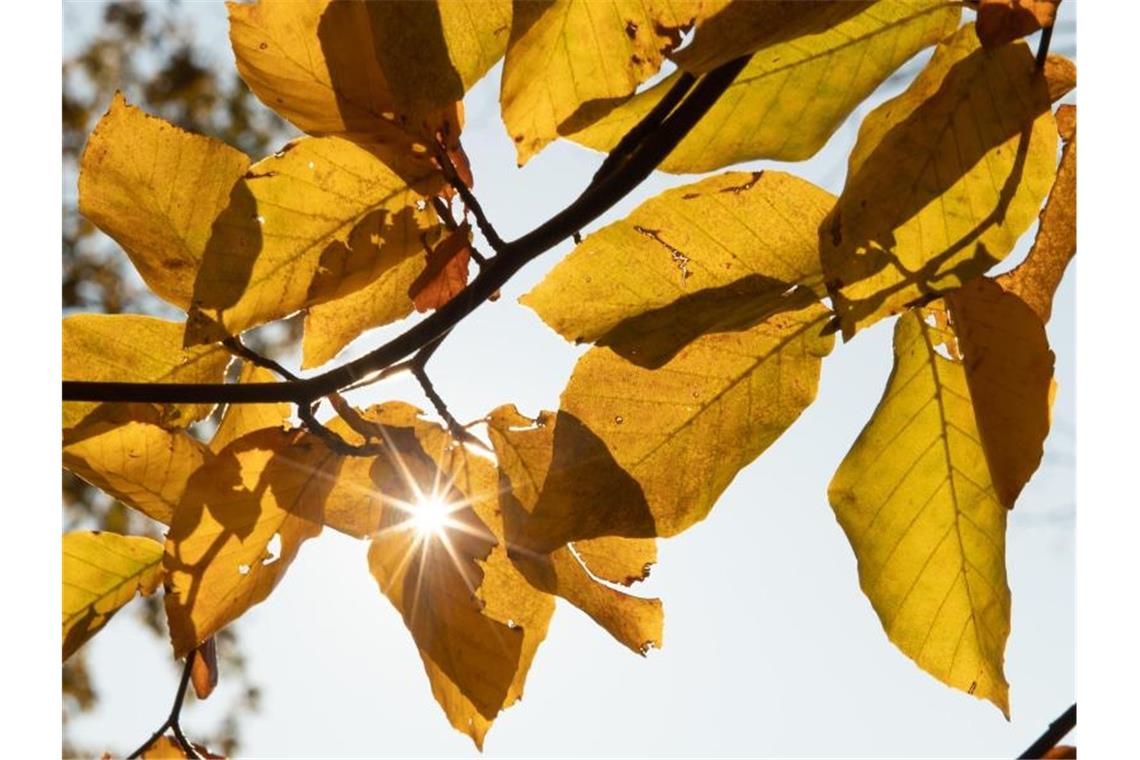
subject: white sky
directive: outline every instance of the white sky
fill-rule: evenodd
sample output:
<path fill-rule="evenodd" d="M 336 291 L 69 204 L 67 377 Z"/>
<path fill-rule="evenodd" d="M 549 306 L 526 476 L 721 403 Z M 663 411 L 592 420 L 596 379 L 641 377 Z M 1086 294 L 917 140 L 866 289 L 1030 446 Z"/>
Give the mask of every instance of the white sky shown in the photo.
<path fill-rule="evenodd" d="M 706 522 L 661 544 L 660 561 L 638 593 L 662 597 L 666 609 L 665 647 L 643 659 L 630 653 L 579 611 L 562 601 L 528 678 L 525 699 L 501 715 L 486 740 L 487 757 L 658 756 L 1017 756 L 1074 698 L 1074 271 L 1068 272 L 1049 327 L 1059 389 L 1044 460 L 1009 519 L 1007 558 L 1014 613 L 1005 669 L 1011 685 L 1012 723 L 989 704 L 950 689 L 924 673 L 890 644 L 858 585 L 853 554 L 826 500 L 827 482 L 881 396 L 891 364 L 891 323 L 879 323 L 825 359 L 818 400 L 774 446 L 737 476 Z M 305 545 L 275 593 L 238 623 L 250 674 L 263 689 L 262 710 L 242 722 L 243 754 L 250 756 L 474 756 L 469 738 L 452 730 L 434 700 L 410 635 L 367 571 L 364 544 L 330 531 Z M 472 419 L 507 401 L 530 413 L 553 408 L 580 351 L 564 342 L 517 302 L 571 246 L 565 244 L 528 266 L 504 289 L 501 301 L 486 305 L 457 328 L 429 366 L 437 388 L 460 419 Z M 565 206 L 587 183 L 601 158 L 569 143 L 552 144 L 520 171 L 497 112 L 498 67 L 469 93 L 464 144 L 473 166 L 478 198 L 505 239 L 517 237 Z M 168 647 L 122 614 L 89 645 L 100 698 L 99 709 L 71 725 L 78 743 L 126 754 L 164 719 L 176 682 Z M 895 88 L 865 102 L 814 159 L 796 165 L 756 162 L 738 167 L 788 170 L 838 194 L 859 120 Z M 214 60 L 231 62 L 223 5 L 211 2 L 185 4 Z M 71 50 L 99 19 L 97 4 L 64 3 L 64 50 Z M 231 700 L 224 684 L 207 703 L 188 706 L 183 724 L 190 736 L 215 724 Z M 586 232 L 622 217 L 642 200 L 693 179 L 657 174 Z M 361 391 L 354 400 L 360 405 L 399 397 L 427 406 L 412 384 L 402 380 Z M 1054 50 L 1074 56 L 1073 3 L 1064 3 Z M 395 333 L 387 328 L 362 339 L 343 359 L 363 353 Z M 1031 233 L 1003 267 L 1011 266 L 1027 249 Z"/>

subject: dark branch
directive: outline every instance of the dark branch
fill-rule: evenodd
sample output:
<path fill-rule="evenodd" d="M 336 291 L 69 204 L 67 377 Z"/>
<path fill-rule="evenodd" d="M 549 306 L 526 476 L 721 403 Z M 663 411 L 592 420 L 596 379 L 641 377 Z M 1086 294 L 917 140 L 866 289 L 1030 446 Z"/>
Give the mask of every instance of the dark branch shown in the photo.
<path fill-rule="evenodd" d="M 1018 760 L 1038 759 L 1055 746 L 1076 726 L 1076 720 L 1077 706 L 1075 702 L 1064 713 L 1051 723 L 1048 729 L 1028 748 L 1019 756 Z"/>
<path fill-rule="evenodd" d="M 640 184 L 692 129 L 730 85 L 749 60 L 747 56 L 730 61 L 702 77 L 677 107 L 632 151 L 621 167 L 591 186 L 562 211 L 523 237 L 505 244 L 500 254 L 489 260 L 469 286 L 440 309 L 379 348 L 347 364 L 311 378 L 282 383 L 214 384 L 63 382 L 63 399 L 70 401 L 126 401 L 164 403 L 263 403 L 284 401 L 304 405 L 370 377 L 442 337 L 471 312 L 494 295 L 519 269 L 600 216 Z"/>
<path fill-rule="evenodd" d="M 436 152 L 445 177 L 461 197 L 465 205 L 474 215 L 481 231 L 493 250 L 497 253 L 502 252 L 506 245 L 486 216 L 480 204 L 467 185 L 459 175 L 445 149 L 442 147 Z"/>
<path fill-rule="evenodd" d="M 140 757 L 145 750 L 162 737 L 167 729 L 171 729 L 177 741 L 187 758 L 199 758 L 198 753 L 182 732 L 180 724 L 180 715 L 191 676 L 194 661 L 197 654 L 196 649 L 188 653 L 175 699 L 171 711 L 166 720 L 145 743 L 128 756 L 128 760 Z"/>
<path fill-rule="evenodd" d="M 1043 27 L 1038 47 L 1036 58 L 1036 66 L 1038 70 L 1043 70 L 1047 59 L 1053 31 L 1053 26 Z"/>

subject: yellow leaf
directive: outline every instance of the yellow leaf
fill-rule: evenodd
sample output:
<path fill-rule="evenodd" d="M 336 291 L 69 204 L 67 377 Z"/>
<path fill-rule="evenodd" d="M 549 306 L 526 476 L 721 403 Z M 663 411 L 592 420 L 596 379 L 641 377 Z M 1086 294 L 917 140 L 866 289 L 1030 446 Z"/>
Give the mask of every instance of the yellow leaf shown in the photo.
<path fill-rule="evenodd" d="M 412 284 L 426 267 L 425 245 L 434 245 L 440 234 L 440 226 L 434 211 L 427 208 L 420 210 L 414 204 L 396 213 L 378 252 L 378 267 L 380 274 L 368 284 L 356 291 L 330 302 L 310 306 L 305 314 L 302 368 L 308 369 L 324 364 L 333 358 L 354 339 L 370 328 L 381 326 L 405 317 L 413 311 L 413 304 L 409 293 Z"/>
<path fill-rule="evenodd" d="M 1041 324 L 1026 307 L 988 281 L 978 280 L 949 297 L 949 316 L 941 302 L 899 318 L 894 332 L 895 365 L 879 406 L 840 466 L 829 487 L 829 499 L 858 559 L 860 583 L 890 638 L 908 657 L 943 682 L 992 702 L 1008 716 L 1008 685 L 1003 674 L 1003 653 L 1009 630 L 1010 598 L 1004 562 L 1006 510 L 1038 462 L 1047 425 L 1051 360 Z"/>
<path fill-rule="evenodd" d="M 102 628 L 116 612 L 137 594 L 148 595 L 156 589 L 162 577 L 162 545 L 154 539 L 95 531 L 67 533 L 63 537 L 63 593 L 62 600 L 63 622 L 63 661 L 67 660 L 78 648 Z"/>
<path fill-rule="evenodd" d="M 833 211 L 820 229 L 824 268 L 845 336 L 919 300 L 954 288 L 1004 258 L 1035 217 L 1055 174 L 1057 134 L 1045 78 L 1036 70 L 1033 55 L 1023 42 L 988 50 L 982 49 L 972 26 L 966 26 L 938 47 L 929 63 L 904 93 L 877 108 L 865 119 L 850 157 L 847 183 Z"/>
<path fill-rule="evenodd" d="M 1050 100 L 1055 102 L 1076 87 L 1077 83 L 1076 65 L 1072 60 L 1060 55 L 1051 54 L 1046 57 L 1044 68 L 1044 74 L 1048 85 Z"/>
<path fill-rule="evenodd" d="M 198 271 L 188 320 L 186 340 L 189 344 L 214 341 L 264 322 L 283 317 L 303 307 L 339 298 L 371 283 L 396 262 L 376 254 L 399 212 L 423 199 L 377 158 L 349 141 L 331 138 L 302 138 L 287 145 L 282 151 L 255 164 L 235 188 L 234 198 L 241 200 L 225 224 L 217 224 Z"/>
<path fill-rule="evenodd" d="M 282 402 L 269 404 L 231 404 L 225 409 L 218 427 L 210 441 L 209 447 L 212 452 L 218 453 L 233 441 L 253 431 L 276 426 L 281 427 L 286 426 L 291 413 L 291 406 L 287 403 Z M 269 370 L 247 362 L 242 367 L 238 383 L 269 383 L 277 381 L 277 376 Z"/>
<path fill-rule="evenodd" d="M 320 0 L 309 3 L 264 1 L 253 5 L 229 3 L 231 39 L 240 75 L 262 101 L 304 131 L 314 135 L 336 135 L 360 143 L 406 177 L 418 179 L 429 165 L 428 150 L 439 132 L 455 145 L 462 117 L 456 101 L 503 55 L 510 25 L 510 9 L 507 0 L 476 0 L 439 2 L 332 3 Z M 439 174 L 432 172 L 434 183 L 439 184 Z"/>
<path fill-rule="evenodd" d="M 648 577 L 651 566 L 657 562 L 656 539 L 635 539 L 607 536 L 576 542 L 572 545 L 574 552 L 591 575 L 625 586 L 629 586 Z"/>
<path fill-rule="evenodd" d="M 1044 441 L 1049 431 L 1054 356 L 1049 347 L 1042 320 L 1017 296 L 1006 292 L 989 278 L 976 278 L 946 297 L 953 321 L 952 326 L 962 356 L 978 429 L 995 491 L 1001 503 L 1011 509 L 1021 490 L 1041 462 Z"/>
<path fill-rule="evenodd" d="M 797 161 L 814 155 L 858 104 L 913 54 L 940 40 L 957 28 L 961 7 L 943 0 L 886 0 L 874 4 L 842 1 L 822 3 L 786 2 L 733 2 L 723 12 L 702 22 L 692 45 L 679 51 L 676 57 L 684 70 L 701 72 L 747 52 L 757 51 L 729 88 L 658 168 L 675 173 L 703 172 L 757 158 Z M 567 136 L 576 142 L 608 153 L 624 135 L 659 103 L 680 76 L 679 71 L 621 104 L 591 126 Z M 756 118 L 741 118 L 741 114 L 763 114 Z"/>
<path fill-rule="evenodd" d="M 245 154 L 215 139 L 190 133 L 128 104 L 122 94 L 116 93 L 109 109 L 89 137 L 80 162 L 79 187 L 79 211 L 120 244 L 152 292 L 183 309 L 190 304 L 195 275 L 212 236 L 214 226 L 225 213 L 223 223 L 230 222 L 241 198 L 231 195 L 251 163 Z"/>
<path fill-rule="evenodd" d="M 634 366 L 606 348 L 595 348 L 580 358 L 563 396 L 558 428 L 567 430 L 563 443 L 555 430 L 555 462 L 594 437 L 603 442 L 619 472 L 628 473 L 638 488 L 616 491 L 604 504 L 615 523 L 609 526 L 575 522 L 600 519 L 599 505 L 583 501 L 571 492 L 561 499 L 555 493 L 539 501 L 539 512 L 549 511 L 552 518 L 546 540 L 576 540 L 604 535 L 639 537 L 674 535 L 704 518 L 739 470 L 758 456 L 788 428 L 815 397 L 822 357 L 830 352 L 834 339 L 821 333 L 830 313 L 818 303 L 799 310 L 777 314 L 744 331 L 711 334 L 698 338 L 656 371 Z M 611 469 L 601 469 L 608 481 L 621 482 Z M 565 427 L 563 416 L 577 421 Z"/>
<path fill-rule="evenodd" d="M 830 194 L 790 174 L 771 172 L 730 172 L 662 193 L 639 206 L 626 218 L 591 235 L 555 267 L 539 286 L 521 299 L 564 337 L 575 342 L 589 341 L 608 346 L 628 360 L 642 366 L 658 367 L 704 333 L 745 330 L 773 314 L 815 300 L 811 290 L 823 291 L 816 230 L 835 200 Z"/>
<path fill-rule="evenodd" d="M 531 551 L 524 537 L 527 520 L 539 510 L 538 502 L 557 480 L 550 476 L 557 475 L 554 451 L 557 432 L 550 413 L 543 413 L 537 421 L 524 417 L 511 405 L 493 410 L 488 419 L 488 427 L 505 481 L 501 496 L 511 557 L 515 565 L 535 588 L 564 598 L 585 612 L 620 642 L 636 653 L 644 654 L 650 646 L 660 647 L 662 643 L 663 612 L 660 600 L 642 598 L 626 594 L 600 583 L 589 574 L 578 556 L 566 544 L 549 552 Z M 626 541 L 627 545 L 637 544 L 645 557 L 645 545 L 649 544 L 648 552 L 655 556 L 653 541 Z M 604 502 L 589 505 L 603 508 Z M 611 538 L 596 541 L 619 541 Z"/>
<path fill-rule="evenodd" d="M 1030 306 L 1044 323 L 1050 319 L 1053 297 L 1068 265 L 1076 251 L 1076 177 L 1077 171 L 1076 106 L 1064 105 L 1058 109 L 1057 118 L 1064 145 L 1059 169 L 1047 202 L 1040 215 L 1040 223 L 1035 241 L 1026 259 L 1011 271 L 998 277 L 997 282 L 1006 290 L 1017 295 Z"/>
<path fill-rule="evenodd" d="M 280 580 L 302 542 L 321 533 L 325 501 L 333 487 L 341 458 L 306 433 L 273 428 L 252 433 L 232 443 L 194 472 L 174 515 L 165 548 L 166 591 L 165 603 L 175 655 L 180 658 L 254 605 L 264 600 Z"/>
<path fill-rule="evenodd" d="M 162 735 L 144 749 L 141 755 L 142 760 L 184 760 L 187 756 L 176 738 L 170 735 Z M 191 743 L 198 757 L 210 760 L 224 760 L 224 756 L 213 753 L 205 747 L 196 743 Z"/>
<path fill-rule="evenodd" d="M 231 356 L 224 350 L 216 346 L 182 349 L 182 324 L 144 316 L 80 314 L 63 319 L 63 379 L 80 381 L 174 383 L 220 383 Z M 210 404 L 164 405 L 161 420 L 166 427 L 184 427 L 207 416 L 214 406 Z M 63 428 L 73 428 L 103 405 L 85 402 L 64 402 L 63 407 Z"/>
<path fill-rule="evenodd" d="M 625 98 L 658 70 L 666 54 L 679 44 L 682 30 L 692 24 L 701 14 L 703 4 L 698 0 L 553 0 L 542 2 L 516 0 L 501 84 L 502 118 L 515 145 L 520 166 L 560 134 L 578 131 L 587 124 L 568 124 L 580 108 L 602 101 Z"/>
<path fill-rule="evenodd" d="M 983 45 L 989 47 L 1001 45 L 1032 33 L 1043 27 L 1053 27 L 1057 10 L 1060 0 L 980 0 L 977 21 L 977 33 Z"/>
<path fill-rule="evenodd" d="M 66 440 L 63 449 L 63 466 L 88 482 L 158 522 L 168 525 L 190 477 L 207 459 L 209 452 L 203 444 L 182 431 L 169 431 L 156 424 L 128 419 L 92 420 L 77 428 L 75 434 Z"/>

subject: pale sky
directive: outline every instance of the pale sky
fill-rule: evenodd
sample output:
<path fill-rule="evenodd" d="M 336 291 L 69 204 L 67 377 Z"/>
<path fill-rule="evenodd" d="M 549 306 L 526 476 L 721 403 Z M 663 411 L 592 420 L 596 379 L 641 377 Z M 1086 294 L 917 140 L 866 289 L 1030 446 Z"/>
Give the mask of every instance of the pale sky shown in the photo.
<path fill-rule="evenodd" d="M 1072 267 L 1058 293 L 1049 332 L 1059 386 L 1045 459 L 1009 518 L 1007 558 L 1014 621 L 1005 657 L 1013 717 L 1008 723 L 993 706 L 942 685 L 893 648 L 859 587 L 853 554 L 826 500 L 827 483 L 881 396 L 891 365 L 891 321 L 878 323 L 825 359 L 818 399 L 777 443 L 738 475 L 705 522 L 660 545 L 660 562 L 634 592 L 663 599 L 666 617 L 664 647 L 643 659 L 630 653 L 576 608 L 561 602 L 529 675 L 524 700 L 501 714 L 486 740 L 486 757 L 797 756 L 975 757 L 1016 756 L 1074 699 L 1074 274 Z M 251 677 L 263 689 L 262 710 L 242 721 L 243 757 L 476 756 L 471 740 L 451 728 L 433 698 L 411 636 L 368 572 L 364 544 L 329 530 L 305 544 L 276 592 L 237 623 Z M 508 401 L 529 414 L 553 408 L 581 349 L 566 343 L 517 302 L 570 247 L 568 242 L 532 263 L 504 288 L 501 301 L 484 306 L 455 330 L 429 367 L 437 388 L 460 419 L 473 419 Z M 503 238 L 516 238 L 565 206 L 588 182 L 601 156 L 566 142 L 552 144 L 520 171 L 497 111 L 498 66 L 468 94 L 464 144 L 474 169 L 476 194 Z M 126 754 L 163 722 L 177 682 L 168 647 L 123 613 L 88 645 L 100 695 L 99 708 L 71 725 L 78 744 Z M 754 162 L 733 168 L 787 170 L 838 194 L 859 121 L 872 107 L 900 90 L 890 82 L 857 110 L 816 157 L 803 163 Z M 232 65 L 222 3 L 184 3 L 212 60 Z M 223 682 L 207 703 L 189 702 L 182 724 L 191 737 L 214 726 L 234 696 Z M 660 191 L 696 180 L 658 173 L 586 231 L 596 230 Z M 65 53 L 92 31 L 101 11 L 96 4 L 64 3 Z M 411 380 L 400 379 L 361 391 L 352 399 L 360 405 L 400 398 L 428 407 Z M 1063 3 L 1053 49 L 1075 58 L 1074 3 Z M 402 329 L 400 325 L 369 334 L 339 360 L 364 353 Z M 1031 232 L 1001 269 L 1014 265 L 1029 247 Z"/>

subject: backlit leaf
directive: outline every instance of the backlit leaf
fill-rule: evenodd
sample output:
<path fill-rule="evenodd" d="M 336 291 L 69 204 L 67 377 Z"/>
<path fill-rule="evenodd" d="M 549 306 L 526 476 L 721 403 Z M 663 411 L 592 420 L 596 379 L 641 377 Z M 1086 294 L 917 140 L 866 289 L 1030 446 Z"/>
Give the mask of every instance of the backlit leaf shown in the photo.
<path fill-rule="evenodd" d="M 816 230 L 835 200 L 830 194 L 790 174 L 771 172 L 730 172 L 665 192 L 643 203 L 626 218 L 591 235 L 551 271 L 538 287 L 521 299 L 567 340 L 605 344 L 628 360 L 643 366 L 658 367 L 704 333 L 746 330 L 777 311 L 798 308 L 815 299 L 810 290 L 823 291 Z"/>
<path fill-rule="evenodd" d="M 182 348 L 183 324 L 150 317 L 127 315 L 78 314 L 63 319 L 63 379 L 81 381 L 176 383 L 220 383 L 231 356 L 218 346 Z M 184 427 L 208 415 L 213 408 L 212 404 L 164 405 L 160 422 L 167 427 Z M 64 402 L 63 407 L 63 428 L 73 428 L 103 405 L 88 402 Z"/>
<path fill-rule="evenodd" d="M 1057 120 L 1064 143 L 1061 160 L 1055 181 L 1047 202 L 1040 215 L 1040 225 L 1032 248 L 1024 261 L 1009 272 L 998 277 L 997 282 L 1006 290 L 1015 294 L 1031 307 L 1043 322 L 1047 322 L 1051 315 L 1053 297 L 1068 265 L 1076 251 L 1076 175 L 1077 171 L 1076 106 L 1064 105 L 1058 109 Z"/>
<path fill-rule="evenodd" d="M 339 298 L 371 283 L 395 263 L 376 254 L 398 213 L 422 200 L 405 182 L 371 154 L 350 142 L 335 138 L 302 138 L 287 145 L 282 151 L 255 164 L 235 187 L 231 204 L 217 224 L 198 271 L 186 330 L 189 343 L 214 341 L 261 323 L 285 316 L 303 307 Z"/>
<path fill-rule="evenodd" d="M 121 607 L 133 599 L 137 593 L 148 595 L 156 589 L 162 577 L 162 544 L 150 538 L 95 531 L 67 533 L 63 537 L 63 661 L 67 660 L 80 646 L 99 631 Z"/>
<path fill-rule="evenodd" d="M 271 428 L 250 434 L 230 444 L 194 473 L 174 514 L 165 549 L 166 590 L 165 603 L 175 655 L 180 658 L 254 605 L 265 599 L 280 580 L 302 542 L 321 533 L 325 501 L 332 487 L 341 458 L 304 432 Z"/>
<path fill-rule="evenodd" d="M 701 0 L 546 0 L 539 2 L 516 0 L 502 77 L 501 100 L 503 121 L 515 145 L 520 166 L 560 134 L 581 130 L 585 123 L 568 127 L 568 122 L 581 107 L 631 95 L 639 84 L 657 72 L 666 54 L 679 44 L 682 30 L 692 24 L 702 12 Z"/>
<path fill-rule="evenodd" d="M 413 283 L 424 270 L 426 263 L 424 248 L 434 245 L 442 231 L 434 211 L 410 206 L 395 214 L 378 252 L 380 274 L 368 284 L 356 291 L 330 302 L 310 306 L 305 314 L 302 367 L 308 369 L 321 365 L 332 359 L 348 344 L 368 329 L 384 325 L 405 317 L 414 310 L 409 292 Z"/>
<path fill-rule="evenodd" d="M 387 425 L 387 439 L 398 462 L 378 485 L 387 494 L 405 494 L 385 501 L 384 527 L 373 539 L 369 552 L 369 565 L 383 591 L 401 613 L 418 646 L 435 695 L 453 726 L 472 737 L 479 747 L 496 713 L 521 697 L 526 674 L 553 612 L 553 600 L 531 588 L 506 557 L 498 505 L 498 484 L 493 465 L 454 445 L 445 431 L 418 418 L 414 408 L 404 404 L 388 404 L 365 413 L 367 420 Z M 416 511 L 423 508 L 421 493 L 450 504 L 446 527 L 438 533 L 417 531 Z"/>
<path fill-rule="evenodd" d="M 1034 56 L 1021 41 L 989 50 L 981 48 L 972 26 L 964 27 L 937 48 L 932 59 L 905 92 L 875 109 L 864 121 L 850 159 L 847 181 L 836 207 L 820 229 L 824 268 L 845 336 L 920 299 L 955 288 L 1004 258 L 1033 220 L 1055 176 L 1057 134 L 1045 78 L 1035 69 Z"/>
<path fill-rule="evenodd" d="M 554 456 L 556 429 L 550 422 L 553 415 L 544 412 L 536 421 L 523 417 L 512 405 L 495 409 L 488 419 L 488 427 L 503 475 L 502 501 L 506 526 L 506 535 L 512 561 L 535 588 L 564 598 L 584 611 L 620 642 L 635 652 L 643 654 L 652 646 L 660 647 L 662 643 L 663 612 L 660 600 L 642 598 L 623 593 L 598 582 L 589 574 L 578 556 L 566 544 L 547 553 L 528 549 L 526 522 L 540 510 L 539 501 L 557 480 L 550 477 L 557 474 Z M 650 543 L 653 555 L 652 541 L 637 541 L 641 547 Z M 597 502 L 596 507 L 604 508 L 604 502 Z"/>
<path fill-rule="evenodd" d="M 437 2 L 332 3 L 322 0 L 309 3 L 265 1 L 250 5 L 230 3 L 230 35 L 240 75 L 261 100 L 304 131 L 314 135 L 337 135 L 360 143 L 378 155 L 405 177 L 420 177 L 437 132 L 443 132 L 455 146 L 462 118 L 456 101 L 504 54 L 510 23 L 510 7 L 507 0 L 474 0 Z"/>
<path fill-rule="evenodd" d="M 829 499 L 858 559 L 860 583 L 890 638 L 908 657 L 943 682 L 992 702 L 1008 715 L 1008 686 L 1003 673 L 1004 646 L 1009 632 L 1010 598 L 1005 569 L 1006 510 L 1040 459 L 1041 443 L 1048 426 L 1048 392 L 1052 361 L 1041 324 L 1027 307 L 989 281 L 978 280 L 949 296 L 949 317 L 941 303 L 900 317 L 895 328 L 895 365 L 879 406 L 840 466 L 829 487 Z"/>
<path fill-rule="evenodd" d="M 66 441 L 63 450 L 63 466 L 93 485 L 158 522 L 168 525 L 190 477 L 208 458 L 209 452 L 203 444 L 182 431 L 169 431 L 152 422 L 127 419 L 97 420 L 86 422 Z"/>
<path fill-rule="evenodd" d="M 185 309 L 191 301 L 196 273 L 211 239 L 216 222 L 236 200 L 231 194 L 251 163 L 246 155 L 220 141 L 190 133 L 128 104 L 121 94 L 116 94 L 108 111 L 92 132 L 80 161 L 79 206 L 81 213 L 118 242 L 151 290 L 169 302 Z"/>
<path fill-rule="evenodd" d="M 428 252 L 425 268 L 410 286 L 408 291 L 418 312 L 441 308 L 467 286 L 471 253 L 471 235 L 470 226 L 464 223 Z"/>
<path fill-rule="evenodd" d="M 705 335 L 691 343 L 660 369 L 648 370 L 629 363 L 607 348 L 593 348 L 580 359 L 562 396 L 561 414 L 574 418 L 562 445 L 573 450 L 593 436 L 602 441 L 621 472 L 628 473 L 639 489 L 616 492 L 606 505 L 613 521 L 611 525 L 574 525 L 599 507 L 573 496 L 560 500 L 555 492 L 539 501 L 539 511 L 551 513 L 550 532 L 541 536 L 544 542 L 576 540 L 610 534 L 637 537 L 674 535 L 704 518 L 739 470 L 758 456 L 788 428 L 815 397 L 822 357 L 830 352 L 834 339 L 821 333 L 830 313 L 818 303 L 801 309 L 777 314 L 746 330 Z M 559 437 L 556 429 L 554 458 L 559 459 Z M 620 481 L 615 472 L 605 477 Z"/>
<path fill-rule="evenodd" d="M 738 2 L 705 21 L 697 31 L 693 44 L 676 54 L 682 69 L 701 72 L 747 52 L 757 51 L 726 92 L 662 163 L 660 169 L 675 173 L 702 172 L 761 157 L 795 162 L 814 155 L 854 108 L 906 60 L 951 33 L 959 23 L 960 7 L 945 0 L 885 0 L 875 3 L 839 2 Z M 605 117 L 568 138 L 600 151 L 610 151 L 622 137 L 660 102 L 681 74 L 675 73 L 610 111 Z"/>
<path fill-rule="evenodd" d="M 191 683 L 194 689 L 196 697 L 200 700 L 207 699 L 217 686 L 219 676 L 216 641 L 216 637 L 211 636 L 195 650 L 194 660 L 191 667 Z"/>

